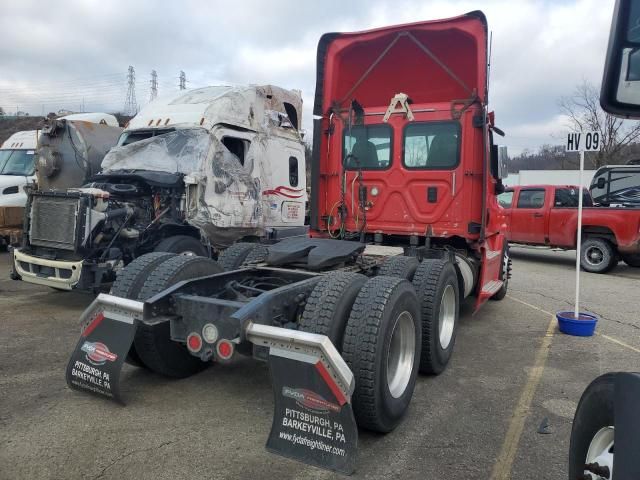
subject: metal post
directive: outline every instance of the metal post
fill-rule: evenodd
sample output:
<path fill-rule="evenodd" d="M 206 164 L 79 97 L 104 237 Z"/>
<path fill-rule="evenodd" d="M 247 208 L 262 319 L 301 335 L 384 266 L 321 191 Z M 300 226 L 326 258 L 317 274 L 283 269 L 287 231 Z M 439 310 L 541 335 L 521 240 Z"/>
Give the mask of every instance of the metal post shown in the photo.
<path fill-rule="evenodd" d="M 585 150 L 580 150 L 580 162 L 579 185 L 578 214 L 577 239 L 576 244 L 576 277 L 575 300 L 574 318 L 579 319 L 579 303 L 580 281 L 580 265 L 582 233 L 581 234 L 582 224 L 583 196 L 582 188 L 583 189 L 584 152 Z"/>

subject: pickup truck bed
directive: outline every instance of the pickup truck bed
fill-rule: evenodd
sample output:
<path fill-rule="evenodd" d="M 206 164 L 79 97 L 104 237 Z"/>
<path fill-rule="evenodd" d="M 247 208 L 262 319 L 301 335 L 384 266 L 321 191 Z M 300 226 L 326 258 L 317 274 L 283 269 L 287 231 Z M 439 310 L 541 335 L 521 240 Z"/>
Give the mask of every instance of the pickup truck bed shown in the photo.
<path fill-rule="evenodd" d="M 576 248 L 578 216 L 578 186 L 532 185 L 508 188 L 499 198 L 508 227 L 506 231 L 508 240 L 513 243 L 540 245 L 571 250 Z M 581 265 L 584 270 L 595 273 L 605 273 L 615 267 L 620 259 L 635 267 L 640 267 L 640 209 L 628 208 L 593 207 L 593 203 L 587 190 L 583 188 L 583 215 L 581 259 Z"/>

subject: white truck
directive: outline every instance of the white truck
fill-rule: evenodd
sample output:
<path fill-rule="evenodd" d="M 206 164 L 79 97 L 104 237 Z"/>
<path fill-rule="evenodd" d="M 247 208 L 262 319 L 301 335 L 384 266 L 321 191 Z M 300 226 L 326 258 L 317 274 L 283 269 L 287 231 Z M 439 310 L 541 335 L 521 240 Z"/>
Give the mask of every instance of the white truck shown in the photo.
<path fill-rule="evenodd" d="M 0 146 L 0 207 L 22 207 L 26 204 L 27 196 L 23 188 L 26 184 L 35 182 L 35 168 L 34 161 L 39 129 L 16 132 Z"/>
<path fill-rule="evenodd" d="M 305 205 L 307 200 L 304 147 L 300 132 L 302 104 L 301 93 L 272 86 L 213 86 L 182 92 L 176 96 L 154 101 L 133 118 L 102 162 L 102 171 L 82 187 L 61 191 L 39 191 L 31 195 L 23 245 L 13 251 L 13 278 L 65 290 L 78 289 L 97 292 L 104 284 L 114 280 L 117 271 L 140 255 L 151 252 L 167 252 L 215 257 L 222 250 L 236 242 L 249 243 L 305 234 Z M 251 248 L 236 247 L 224 263 L 233 268 L 235 262 L 244 262 Z"/>

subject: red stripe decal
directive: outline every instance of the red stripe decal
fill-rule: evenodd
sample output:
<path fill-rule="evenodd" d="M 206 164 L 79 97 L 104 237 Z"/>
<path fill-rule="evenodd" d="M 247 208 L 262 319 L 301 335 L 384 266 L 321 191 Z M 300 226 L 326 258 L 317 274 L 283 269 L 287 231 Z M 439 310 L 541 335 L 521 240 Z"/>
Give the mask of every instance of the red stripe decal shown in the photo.
<path fill-rule="evenodd" d="M 336 399 L 341 406 L 348 402 L 340 388 L 336 383 L 320 360 L 314 365 L 327 385 L 330 389 L 334 395 Z"/>
<path fill-rule="evenodd" d="M 274 189 L 271 189 L 263 191 L 263 195 L 278 195 L 283 196 L 287 198 L 301 198 L 303 189 L 296 189 L 284 186 L 279 186 Z M 297 193 L 298 195 L 293 195 Z"/>
<path fill-rule="evenodd" d="M 84 330 L 82 333 L 82 337 L 88 337 L 95 328 L 103 321 L 105 317 L 102 311 L 96 315 L 96 316 L 92 321 Z"/>

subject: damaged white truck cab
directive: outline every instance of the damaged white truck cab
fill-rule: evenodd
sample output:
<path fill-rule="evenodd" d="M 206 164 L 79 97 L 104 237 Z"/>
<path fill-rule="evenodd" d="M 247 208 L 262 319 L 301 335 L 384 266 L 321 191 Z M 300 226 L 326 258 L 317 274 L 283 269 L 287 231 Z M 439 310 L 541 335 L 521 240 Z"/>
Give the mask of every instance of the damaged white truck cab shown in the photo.
<path fill-rule="evenodd" d="M 24 246 L 14 251 L 14 278 L 67 290 L 78 289 L 97 291 L 104 283 L 112 281 L 118 269 L 142 254 L 154 251 L 202 255 L 212 255 L 238 241 L 276 240 L 288 236 L 304 234 L 306 193 L 304 145 L 300 133 L 302 102 L 300 93 L 273 86 L 214 86 L 182 92 L 172 98 L 156 100 L 134 117 L 102 162 L 102 171 L 81 188 L 60 192 L 40 192 L 32 201 Z"/>

